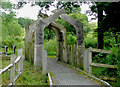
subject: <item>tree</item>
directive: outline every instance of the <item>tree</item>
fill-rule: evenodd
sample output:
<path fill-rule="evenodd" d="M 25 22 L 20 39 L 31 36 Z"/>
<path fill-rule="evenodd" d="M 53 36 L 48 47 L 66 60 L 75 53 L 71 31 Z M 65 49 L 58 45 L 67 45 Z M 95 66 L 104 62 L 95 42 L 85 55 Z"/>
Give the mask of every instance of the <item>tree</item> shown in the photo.
<path fill-rule="evenodd" d="M 83 14 L 78 11 L 75 12 L 67 15 L 75 19 L 77 19 L 81 20 L 82 24 L 83 24 L 84 34 L 86 35 L 90 30 L 88 21 L 88 17 L 84 14 Z M 57 19 L 56 22 L 58 22 L 58 23 L 63 25 L 67 30 L 67 32 L 71 33 L 72 35 L 76 35 L 76 31 L 74 27 L 70 24 L 61 19 Z"/>
<path fill-rule="evenodd" d="M 2 45 L 8 45 L 6 46 L 11 47 L 13 45 L 20 45 L 23 40 L 24 32 L 24 31 L 18 23 L 18 20 L 14 17 L 16 16 L 14 12 L 13 13 L 12 8 L 15 6 L 9 2 L 2 2 L 2 9 L 5 11 L 3 11 L 1 16 L 2 20 Z"/>
<path fill-rule="evenodd" d="M 20 18 L 18 18 L 18 23 L 22 26 L 20 27 L 24 28 L 33 21 L 32 19 Z"/>
<path fill-rule="evenodd" d="M 104 16 L 104 21 L 103 19 L 101 26 L 102 24 L 102 28 L 106 31 L 103 32 L 112 32 L 114 35 L 116 41 L 116 45 L 119 41 L 120 42 L 119 40 L 118 42 L 118 34 L 120 34 L 120 25 L 119 18 L 120 20 L 119 14 L 120 16 L 120 9 L 119 11 L 120 7 L 120 2 L 116 2 L 112 3 L 108 3 L 110 4 L 106 6 L 104 10 L 106 14 L 105 18 Z"/>
<path fill-rule="evenodd" d="M 36 2 L 31 4 L 31 6 L 33 6 L 37 5 L 41 7 L 41 9 L 38 14 L 38 17 L 41 17 L 41 13 L 43 13 L 43 10 L 45 12 L 49 10 L 50 6 L 53 6 L 58 9 L 64 9 L 68 11 L 67 13 L 72 13 L 76 11 L 74 10 L 79 10 L 80 11 L 81 10 L 80 7 L 81 2 L 73 2 L 75 1 L 71 2 L 73 1 L 67 2 L 63 1 L 57 2 L 57 5 L 52 4 L 54 3 L 54 1 L 52 2 L 40 2 L 36 1 Z M 15 5 L 16 9 L 20 9 L 22 7 L 26 4 L 27 4 L 27 2 L 22 1 L 23 2 L 19 2 Z M 29 1 L 28 4 L 29 3 L 30 3 Z"/>
<path fill-rule="evenodd" d="M 103 13 L 102 4 L 96 3 L 97 4 L 98 16 L 98 30 L 97 28 L 98 38 L 97 36 L 98 40 L 98 44 L 97 45 L 98 49 L 103 49 L 104 45 L 103 38 L 104 40 L 103 36 L 104 38 L 103 33 L 104 33 L 102 28 L 101 27 L 101 22 L 103 19 Z"/>
<path fill-rule="evenodd" d="M 55 36 L 55 34 L 53 30 L 46 28 L 45 27 L 44 34 L 44 39 L 49 41 L 49 40 L 54 38 Z"/>

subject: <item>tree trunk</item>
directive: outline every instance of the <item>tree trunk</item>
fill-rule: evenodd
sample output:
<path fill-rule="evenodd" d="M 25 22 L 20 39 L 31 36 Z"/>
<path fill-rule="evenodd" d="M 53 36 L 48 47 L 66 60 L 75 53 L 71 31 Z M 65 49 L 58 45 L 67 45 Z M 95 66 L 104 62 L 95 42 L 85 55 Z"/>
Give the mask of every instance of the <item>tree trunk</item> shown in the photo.
<path fill-rule="evenodd" d="M 97 39 L 98 37 L 97 48 L 99 49 L 103 49 L 104 45 L 104 41 L 102 40 L 104 40 L 103 35 L 103 29 L 101 27 L 101 22 L 103 18 L 103 10 L 101 9 L 101 5 L 97 5 L 98 13 L 98 28 L 97 31 L 98 35 Z"/>

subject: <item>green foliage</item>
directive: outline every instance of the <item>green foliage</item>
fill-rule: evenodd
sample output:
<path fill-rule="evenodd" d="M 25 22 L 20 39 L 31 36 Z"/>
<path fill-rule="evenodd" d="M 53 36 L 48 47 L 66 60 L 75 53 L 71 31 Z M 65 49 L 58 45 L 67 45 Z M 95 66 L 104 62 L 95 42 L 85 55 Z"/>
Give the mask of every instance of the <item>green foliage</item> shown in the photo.
<path fill-rule="evenodd" d="M 3 11 L 1 16 L 0 16 L 2 19 L 2 46 L 7 45 L 9 50 L 10 51 L 9 53 L 11 54 L 10 52 L 12 52 L 11 50 L 13 49 L 11 49 L 13 45 L 16 45 L 17 48 L 19 48 L 23 47 L 24 49 L 24 42 L 25 30 L 22 28 L 21 27 L 18 23 L 18 20 L 14 17 L 16 16 L 14 12 L 12 10 L 14 7 L 14 5 L 9 2 L 2 2 L 2 9 L 5 11 Z"/>
<path fill-rule="evenodd" d="M 53 39 L 48 40 L 50 41 L 45 40 L 44 43 L 44 49 L 47 50 L 47 55 L 51 55 L 55 56 L 56 55 L 57 47 L 57 42 L 55 38 Z"/>
<path fill-rule="evenodd" d="M 75 13 L 68 14 L 69 16 L 75 19 L 81 20 L 81 21 L 83 25 L 84 34 L 87 35 L 87 34 L 90 30 L 90 29 L 87 16 L 86 15 L 79 12 L 80 11 L 75 11 Z M 69 32 L 73 34 L 74 35 L 76 35 L 76 31 L 74 27 L 72 27 L 74 26 L 66 22 L 62 19 L 56 19 L 56 23 L 57 21 L 60 25 L 61 24 L 66 28 L 67 32 Z"/>
<path fill-rule="evenodd" d="M 118 62 L 117 67 L 118 65 L 118 81 L 117 82 L 119 87 L 120 87 L 120 46 L 119 44 L 118 51 Z"/>
<path fill-rule="evenodd" d="M 94 67 L 92 67 L 92 74 L 98 77 L 101 76 L 103 76 L 104 73 L 102 72 L 104 72 L 106 68 Z"/>
<path fill-rule="evenodd" d="M 18 19 L 18 23 L 22 26 L 20 27 L 24 28 L 34 20 L 31 19 L 19 18 Z"/>
<path fill-rule="evenodd" d="M 94 37 L 92 30 L 91 32 L 89 32 L 86 36 L 84 40 L 85 46 L 85 48 L 90 48 L 88 47 L 96 48 L 97 46 L 97 39 L 98 38 Z"/>
<path fill-rule="evenodd" d="M 48 85 L 48 83 L 46 83 L 47 76 L 42 74 L 42 70 L 39 71 L 41 72 L 35 72 L 34 69 L 34 65 L 31 65 L 31 63 L 25 60 L 23 64 L 23 66 L 24 68 L 22 73 L 19 77 L 15 82 L 15 85 Z M 3 74 L 2 75 L 2 85 L 8 85 L 10 81 L 10 71 L 7 72 Z M 4 60 L 1 62 L 4 64 L 1 64 L 5 66 L 3 67 L 5 67 L 10 64 L 10 61 Z M 17 65 L 15 68 L 17 69 Z M 17 70 L 15 73 L 17 74 Z"/>
<path fill-rule="evenodd" d="M 47 76 L 42 74 L 42 70 L 39 71 L 41 72 L 36 72 L 34 71 L 34 67 L 35 66 L 31 65 L 32 64 L 27 61 L 24 61 L 23 65 L 24 63 L 24 67 L 23 72 L 20 76 L 16 81 L 15 84 L 18 85 L 48 85 L 48 83 L 46 83 L 46 80 Z"/>
<path fill-rule="evenodd" d="M 79 2 L 71 2 L 73 1 L 69 2 L 62 1 L 57 3 L 57 8 L 60 9 L 64 9 L 68 12 L 66 13 L 72 13 L 76 11 L 77 10 L 81 11 L 80 5 Z"/>
<path fill-rule="evenodd" d="M 11 10 L 12 9 L 14 5 L 9 2 L 6 2 L 2 1 L 2 9 L 7 10 Z"/>
<path fill-rule="evenodd" d="M 74 27 L 70 24 L 66 22 L 62 19 L 56 19 L 55 21 L 60 24 L 64 26 L 66 28 L 67 32 L 69 32 L 75 35 L 76 33 L 76 31 Z"/>
<path fill-rule="evenodd" d="M 76 44 L 77 41 L 75 40 L 77 40 L 75 35 L 73 35 L 69 33 L 67 36 L 67 44 Z"/>
<path fill-rule="evenodd" d="M 97 27 L 97 22 L 91 22 L 90 24 L 89 22 L 89 27 L 91 31 L 95 31 L 96 30 L 98 26 Z"/>
<path fill-rule="evenodd" d="M 83 14 L 78 11 L 74 12 L 76 13 L 69 14 L 69 16 L 75 19 L 77 19 L 81 21 L 83 25 L 84 34 L 86 37 L 87 33 L 91 30 L 90 29 L 88 21 L 88 17 L 84 14 Z"/>
<path fill-rule="evenodd" d="M 44 33 L 44 39 L 47 40 L 53 39 L 55 37 L 55 33 L 54 32 L 52 29 L 45 28 Z"/>
<path fill-rule="evenodd" d="M 21 28 L 21 27 L 17 22 L 17 20 L 10 20 L 12 21 L 8 23 L 4 23 L 3 21 L 2 28 L 2 40 L 3 38 L 2 43 L 4 45 L 8 45 L 6 46 L 11 47 L 13 45 L 20 46 L 21 44 L 21 40 L 22 42 L 24 37 L 25 31 L 25 30 Z"/>

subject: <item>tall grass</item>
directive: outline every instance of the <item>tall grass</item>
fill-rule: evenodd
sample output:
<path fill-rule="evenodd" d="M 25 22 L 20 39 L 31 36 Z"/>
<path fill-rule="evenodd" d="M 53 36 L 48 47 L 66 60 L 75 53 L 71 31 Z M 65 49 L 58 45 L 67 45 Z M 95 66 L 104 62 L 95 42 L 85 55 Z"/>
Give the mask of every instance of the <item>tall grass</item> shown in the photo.
<path fill-rule="evenodd" d="M 93 35 L 93 31 L 89 32 L 86 36 L 84 40 L 85 44 L 86 49 L 87 48 L 92 47 L 93 48 L 97 48 L 97 37 L 96 39 Z"/>
<path fill-rule="evenodd" d="M 47 55 L 57 56 L 56 55 L 57 47 L 57 43 L 56 38 L 52 39 L 48 40 L 50 41 L 44 40 L 44 49 L 47 50 Z"/>

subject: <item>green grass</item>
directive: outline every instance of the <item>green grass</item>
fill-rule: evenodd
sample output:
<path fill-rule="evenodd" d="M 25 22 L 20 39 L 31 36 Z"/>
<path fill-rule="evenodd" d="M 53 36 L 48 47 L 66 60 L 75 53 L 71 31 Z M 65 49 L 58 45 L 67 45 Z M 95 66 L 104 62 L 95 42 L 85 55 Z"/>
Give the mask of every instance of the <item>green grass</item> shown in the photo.
<path fill-rule="evenodd" d="M 47 58 L 56 58 L 56 56 L 47 56 Z"/>
<path fill-rule="evenodd" d="M 57 46 L 57 42 L 55 38 L 48 41 L 46 39 L 44 42 L 44 49 L 47 50 L 47 55 L 50 56 L 56 56 Z"/>
<path fill-rule="evenodd" d="M 15 83 L 15 85 L 48 85 L 47 80 L 47 76 L 42 74 L 42 71 L 38 72 L 35 72 L 34 70 L 34 66 L 29 62 L 25 60 L 23 64 L 24 64 L 23 68 L 23 72 L 22 73 L 18 78 Z M 10 81 L 10 71 L 6 72 L 3 74 L 2 75 L 2 85 L 8 85 Z M 7 67 L 5 66 L 9 65 L 9 64 L 8 60 L 7 63 L 5 59 L 4 61 L 1 62 L 5 65 L 2 66 Z M 18 73 L 16 72 L 15 72 L 16 74 Z M 17 69 L 17 66 L 16 67 Z"/>

